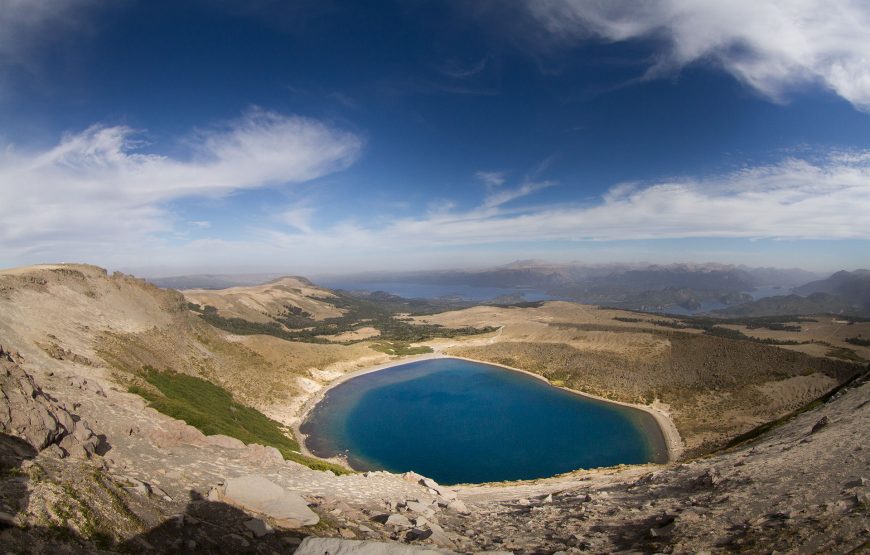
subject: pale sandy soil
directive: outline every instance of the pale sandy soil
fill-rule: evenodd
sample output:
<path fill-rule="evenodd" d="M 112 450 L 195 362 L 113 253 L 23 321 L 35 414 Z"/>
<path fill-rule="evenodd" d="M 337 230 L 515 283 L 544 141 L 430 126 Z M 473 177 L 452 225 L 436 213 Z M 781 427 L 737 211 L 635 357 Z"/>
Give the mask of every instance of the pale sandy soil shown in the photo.
<path fill-rule="evenodd" d="M 374 338 L 380 336 L 380 331 L 373 327 L 362 327 L 355 330 L 344 332 L 340 334 L 317 336 L 320 338 L 326 339 L 333 342 L 338 342 L 359 341 Z"/>
<path fill-rule="evenodd" d="M 793 322 L 802 328 L 800 332 L 794 332 L 764 329 L 764 328 L 749 329 L 741 325 L 730 325 L 722 326 L 740 331 L 748 336 L 766 339 L 805 341 L 813 341 L 813 343 L 798 345 L 784 345 L 783 348 L 802 352 L 816 356 L 825 356 L 830 347 L 826 343 L 831 346 L 849 348 L 866 360 L 870 360 L 870 347 L 860 346 L 846 342 L 845 339 L 852 337 L 861 337 L 865 339 L 870 339 L 870 322 L 848 323 L 828 315 L 809 316 L 817 322 Z"/>
<path fill-rule="evenodd" d="M 259 323 L 267 323 L 287 312 L 287 305 L 299 308 L 316 320 L 342 316 L 343 311 L 320 299 L 334 297 L 331 292 L 317 287 L 293 277 L 286 277 L 269 283 L 256 286 L 236 287 L 219 290 L 208 290 L 196 289 L 182 291 L 187 299 L 202 306 L 209 305 L 216 307 L 219 315 L 227 318 L 236 317 Z"/>

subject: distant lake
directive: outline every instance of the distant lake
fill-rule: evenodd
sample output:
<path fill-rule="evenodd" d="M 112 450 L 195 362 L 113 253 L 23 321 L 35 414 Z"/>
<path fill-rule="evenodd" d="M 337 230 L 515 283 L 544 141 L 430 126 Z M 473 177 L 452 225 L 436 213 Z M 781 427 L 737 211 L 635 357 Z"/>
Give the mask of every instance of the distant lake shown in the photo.
<path fill-rule="evenodd" d="M 412 470 L 446 484 L 542 478 L 582 468 L 666 461 L 667 455 L 663 435 L 654 418 L 645 411 L 579 396 L 528 375 L 485 364 L 447 358 L 419 361 L 358 376 L 330 389 L 300 428 L 307 436 L 306 447 L 317 456 L 329 457 L 344 453 L 355 470 L 384 469 L 396 473 Z"/>
<path fill-rule="evenodd" d="M 702 313 L 713 312 L 711 311 L 727 308 L 734 305 L 728 305 L 715 300 L 701 301 L 699 308 L 691 309 L 675 305 L 661 310 L 662 313 L 686 316 Z M 763 286 L 754 289 L 742 292 L 750 295 L 753 301 L 773 296 L 792 294 L 792 288 L 776 286 Z"/>
<path fill-rule="evenodd" d="M 464 300 L 480 302 L 487 301 L 503 296 L 519 295 L 526 301 L 552 300 L 556 298 L 540 290 L 532 289 L 492 287 L 465 285 L 449 285 L 400 282 L 352 282 L 324 280 L 319 280 L 317 284 L 332 289 L 342 289 L 350 291 L 382 291 L 410 299 L 414 298 L 433 299 L 445 297 L 458 297 Z"/>

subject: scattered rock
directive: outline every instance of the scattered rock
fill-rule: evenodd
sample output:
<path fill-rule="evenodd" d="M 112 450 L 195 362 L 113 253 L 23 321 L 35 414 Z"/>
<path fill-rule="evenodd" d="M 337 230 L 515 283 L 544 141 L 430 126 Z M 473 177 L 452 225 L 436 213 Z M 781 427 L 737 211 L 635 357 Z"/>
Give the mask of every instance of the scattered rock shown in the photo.
<path fill-rule="evenodd" d="M 253 533 L 255 537 L 259 538 L 271 533 L 275 530 L 264 520 L 257 518 L 255 518 L 244 522 L 244 526 Z"/>
<path fill-rule="evenodd" d="M 406 501 L 405 505 L 407 509 L 416 513 L 430 516 L 434 515 L 435 511 L 434 506 L 417 501 L 410 500 Z"/>
<path fill-rule="evenodd" d="M 428 538 L 433 534 L 432 530 L 416 527 L 407 532 L 405 539 L 408 541 L 419 541 L 424 540 Z"/>
<path fill-rule="evenodd" d="M 89 391 L 103 397 L 107 397 L 103 389 L 99 383 L 93 381 L 89 381 L 81 375 L 71 375 L 67 381 L 70 386 L 86 391 Z"/>
<path fill-rule="evenodd" d="M 696 487 L 707 489 L 716 487 L 722 480 L 721 476 L 715 468 L 709 468 L 695 480 Z"/>
<path fill-rule="evenodd" d="M 41 454 L 48 457 L 60 459 L 66 457 L 67 453 L 56 444 L 52 444 L 42 451 Z"/>
<path fill-rule="evenodd" d="M 401 514 L 381 514 L 372 518 L 372 520 L 380 523 L 386 526 L 390 526 L 398 528 L 411 528 L 412 526 L 411 521 L 405 516 Z"/>
<path fill-rule="evenodd" d="M 284 464 L 284 459 L 280 452 L 275 448 L 270 446 L 265 446 L 257 444 L 247 444 L 247 450 L 244 456 L 247 460 L 257 465 Z"/>
<path fill-rule="evenodd" d="M 122 486 L 127 490 L 142 496 L 148 496 L 150 492 L 150 487 L 145 483 L 135 478 L 131 477 L 125 477 L 121 479 L 129 485 Z"/>
<path fill-rule="evenodd" d="M 455 553 L 451 551 L 428 547 L 403 545 L 399 543 L 389 543 L 364 540 L 351 540 L 339 538 L 325 538 L 307 537 L 302 541 L 294 555 L 450 555 Z"/>
<path fill-rule="evenodd" d="M 420 477 L 418 483 L 431 490 L 441 497 L 448 501 L 451 501 L 457 499 L 457 495 L 454 491 L 440 485 L 432 479 L 424 477 Z"/>
<path fill-rule="evenodd" d="M 423 476 L 415 472 L 405 472 L 407 473 L 402 474 L 402 478 L 406 481 L 413 483 L 420 483 L 424 478 Z"/>
<path fill-rule="evenodd" d="M 172 501 L 172 498 L 165 491 L 158 487 L 153 485 L 150 485 L 151 492 L 158 497 L 165 501 Z"/>
<path fill-rule="evenodd" d="M 469 510 L 463 501 L 457 499 L 452 501 L 447 505 L 447 509 L 454 512 L 461 514 L 470 514 L 471 511 Z"/>
<path fill-rule="evenodd" d="M 814 434 L 816 433 L 825 427 L 829 425 L 829 420 L 827 416 L 824 416 L 814 424 L 809 434 Z"/>

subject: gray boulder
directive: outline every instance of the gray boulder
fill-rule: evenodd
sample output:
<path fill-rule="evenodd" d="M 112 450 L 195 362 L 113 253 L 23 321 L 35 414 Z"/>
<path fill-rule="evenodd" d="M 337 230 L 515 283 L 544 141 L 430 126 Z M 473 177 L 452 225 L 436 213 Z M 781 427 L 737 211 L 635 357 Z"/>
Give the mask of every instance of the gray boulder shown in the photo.
<path fill-rule="evenodd" d="M 454 512 L 461 514 L 470 514 L 470 511 L 465 504 L 465 503 L 458 499 L 452 501 L 447 505 L 447 509 Z"/>
<path fill-rule="evenodd" d="M 408 500 L 405 504 L 407 509 L 416 513 L 428 516 L 431 516 L 435 514 L 435 509 L 432 505 L 420 502 L 421 501 Z"/>
<path fill-rule="evenodd" d="M 381 522 L 385 525 L 390 526 L 397 528 L 410 528 L 412 525 L 409 519 L 403 515 L 399 514 L 392 514 L 388 515 L 382 515 L 375 519 Z"/>
<path fill-rule="evenodd" d="M 220 434 L 206 436 L 204 440 L 208 445 L 218 447 L 229 449 L 243 449 L 247 446 L 241 440 L 228 436 Z"/>
<path fill-rule="evenodd" d="M 448 501 L 452 501 L 457 499 L 457 495 L 454 491 L 439 484 L 430 478 L 421 477 L 418 482 L 421 485 L 432 490 L 438 495 Z"/>
<path fill-rule="evenodd" d="M 295 528 L 316 524 L 320 521 L 318 515 L 309 509 L 306 502 L 301 496 L 282 487 L 259 475 L 250 475 L 236 478 L 228 479 L 222 490 L 218 490 L 217 498 L 224 502 L 246 510 L 267 516 L 275 520 L 277 525 L 287 528 Z"/>
<path fill-rule="evenodd" d="M 273 528 L 269 524 L 263 520 L 258 518 L 255 518 L 248 521 L 244 522 L 244 526 L 254 534 L 258 538 L 262 537 L 273 532 Z"/>

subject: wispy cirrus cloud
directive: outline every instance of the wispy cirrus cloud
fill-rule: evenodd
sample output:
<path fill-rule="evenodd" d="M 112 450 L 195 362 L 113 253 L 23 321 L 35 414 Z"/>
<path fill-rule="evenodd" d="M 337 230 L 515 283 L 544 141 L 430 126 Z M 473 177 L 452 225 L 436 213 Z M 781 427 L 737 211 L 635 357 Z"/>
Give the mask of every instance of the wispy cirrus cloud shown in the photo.
<path fill-rule="evenodd" d="M 870 239 L 870 158 L 870 151 L 831 154 L 819 160 L 791 158 L 776 163 L 709 178 L 683 178 L 646 183 L 618 184 L 587 204 L 502 208 L 504 203 L 488 198 L 476 209 L 465 211 L 447 210 L 431 212 L 420 218 L 403 218 L 381 228 L 349 223 L 308 236 L 308 247 L 321 251 L 363 249 L 377 251 L 383 244 L 392 249 L 410 249 L 555 241 L 610 241 L 700 238 L 787 239 Z M 288 245 L 300 243 L 293 235 L 268 232 L 269 240 Z M 513 198 L 518 198 L 524 190 L 520 187 Z"/>
<path fill-rule="evenodd" d="M 654 0 L 640 3 L 630 0 L 520 0 L 535 21 L 553 38 L 568 41 L 592 39 L 609 41 L 652 40 L 659 43 L 658 53 L 648 72 L 647 78 L 669 73 L 692 63 L 711 63 L 717 65 L 753 89 L 776 101 L 784 101 L 792 89 L 816 83 L 830 89 L 862 111 L 870 112 L 870 3 L 863 0 L 734 0 L 719 2 L 688 0 Z"/>
<path fill-rule="evenodd" d="M 96 253 L 108 248 L 117 249 L 130 248 L 152 239 L 155 234 L 172 230 L 174 217 L 167 206 L 171 201 L 186 197 L 223 195 L 239 190 L 307 181 L 345 168 L 357 158 L 363 144 L 357 136 L 314 120 L 253 109 L 240 118 L 219 126 L 196 132 L 188 142 L 190 157 L 182 158 L 142 153 L 137 149 L 136 130 L 121 126 L 110 127 L 94 126 L 81 132 L 65 135 L 56 146 L 40 152 L 20 151 L 10 144 L 0 151 L 0 203 L 7 210 L 0 222 L 0 241 L 6 258 L 18 259 L 41 253 L 53 258 L 75 246 Z"/>
<path fill-rule="evenodd" d="M 304 205 L 299 205 L 286 209 L 277 216 L 281 222 L 294 228 L 301 232 L 308 234 L 312 233 L 313 229 L 311 221 L 315 214 L 315 209 Z"/>
<path fill-rule="evenodd" d="M 487 195 L 482 206 L 483 209 L 491 209 L 496 208 L 516 200 L 530 195 L 540 190 L 553 186 L 553 182 L 543 181 L 535 182 L 527 181 L 512 189 L 504 188 L 493 190 Z"/>
<path fill-rule="evenodd" d="M 486 186 L 489 190 L 502 186 L 506 181 L 506 175 L 504 172 L 494 171 L 479 171 L 475 173 L 475 178 Z"/>

